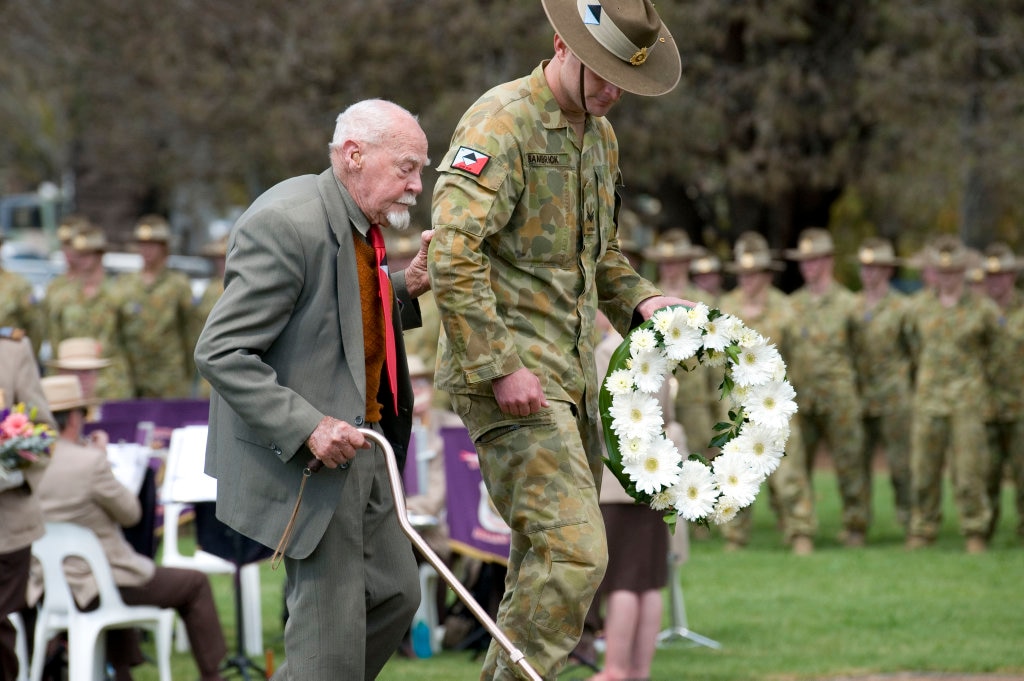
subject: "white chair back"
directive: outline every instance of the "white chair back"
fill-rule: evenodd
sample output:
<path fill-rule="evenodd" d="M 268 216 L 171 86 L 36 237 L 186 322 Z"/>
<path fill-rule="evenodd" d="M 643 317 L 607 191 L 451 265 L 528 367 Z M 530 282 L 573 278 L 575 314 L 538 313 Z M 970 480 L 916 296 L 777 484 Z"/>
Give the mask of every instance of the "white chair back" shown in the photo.
<path fill-rule="evenodd" d="M 155 636 L 160 681 L 171 681 L 170 666 L 170 649 L 174 612 L 153 606 L 128 606 L 124 604 L 102 546 L 94 533 L 85 527 L 70 523 L 47 523 L 45 535 L 33 544 L 32 552 L 43 567 L 45 590 L 36 626 L 35 647 L 31 671 L 31 681 L 40 681 L 47 640 L 56 632 L 66 629 L 68 636 L 69 662 L 69 681 L 97 681 L 102 678 L 105 664 L 104 632 L 109 628 L 138 626 L 152 630 Z M 74 556 L 86 560 L 99 591 L 99 607 L 84 613 L 76 608 L 63 569 L 64 559 Z"/>

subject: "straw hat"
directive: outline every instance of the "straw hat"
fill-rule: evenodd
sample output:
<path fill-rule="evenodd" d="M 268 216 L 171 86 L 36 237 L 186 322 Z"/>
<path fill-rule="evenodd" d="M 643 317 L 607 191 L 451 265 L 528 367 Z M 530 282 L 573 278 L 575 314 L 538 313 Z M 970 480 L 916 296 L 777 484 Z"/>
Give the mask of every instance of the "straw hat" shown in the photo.
<path fill-rule="evenodd" d="M 782 271 L 785 267 L 783 263 L 773 259 L 766 239 L 759 232 L 745 231 L 739 235 L 733 248 L 734 260 L 726 265 L 727 270 L 734 273 L 748 273 L 772 270 L 773 271 Z"/>
<path fill-rule="evenodd" d="M 74 375 L 67 374 L 65 375 L 49 376 L 41 379 L 42 391 L 50 409 L 53 413 L 79 408 L 84 408 L 97 404 L 101 400 L 85 398 L 79 378 Z"/>
<path fill-rule="evenodd" d="M 863 242 L 857 252 L 857 260 L 861 265 L 890 266 L 895 267 L 901 265 L 903 261 L 895 255 L 895 251 L 892 242 L 888 239 L 880 237 L 870 237 Z"/>
<path fill-rule="evenodd" d="M 809 260 L 820 257 L 834 255 L 834 243 L 831 235 L 827 230 L 822 228 L 813 227 L 803 230 L 800 234 L 797 249 L 786 249 L 785 254 L 786 259 L 797 261 Z"/>
<path fill-rule="evenodd" d="M 664 94 L 672 90 L 681 78 L 681 61 L 677 45 L 657 13 L 651 0 L 629 0 L 617 2 L 606 0 L 543 0 L 544 9 L 554 30 L 583 64 L 600 77 L 625 91 L 640 95 L 653 96 Z"/>
<path fill-rule="evenodd" d="M 716 254 L 705 248 L 699 246 L 695 249 L 699 252 L 695 259 L 690 262 L 690 270 L 691 274 L 705 274 L 722 271 L 722 263 L 720 258 Z"/>
<path fill-rule="evenodd" d="M 1024 268 L 1024 263 L 1014 253 L 1007 244 L 1000 242 L 996 242 L 988 246 L 985 250 L 983 256 L 983 264 L 984 272 L 988 274 L 995 274 L 1007 272 L 1017 272 Z"/>
<path fill-rule="evenodd" d="M 170 226 L 166 219 L 161 216 L 153 214 L 148 214 L 139 218 L 134 230 L 134 237 L 136 242 L 158 242 L 168 244 L 171 238 Z"/>
<path fill-rule="evenodd" d="M 101 369 L 111 365 L 111 360 L 101 357 L 101 343 L 94 338 L 82 337 L 64 339 L 59 343 L 56 358 L 45 362 L 49 366 L 60 369 L 73 370 L 84 370 Z"/>
<path fill-rule="evenodd" d="M 700 250 L 693 246 L 687 233 L 683 229 L 676 228 L 665 231 L 657 240 L 655 244 L 644 249 L 643 254 L 646 260 L 657 263 L 675 261 L 690 260 L 700 255 Z"/>

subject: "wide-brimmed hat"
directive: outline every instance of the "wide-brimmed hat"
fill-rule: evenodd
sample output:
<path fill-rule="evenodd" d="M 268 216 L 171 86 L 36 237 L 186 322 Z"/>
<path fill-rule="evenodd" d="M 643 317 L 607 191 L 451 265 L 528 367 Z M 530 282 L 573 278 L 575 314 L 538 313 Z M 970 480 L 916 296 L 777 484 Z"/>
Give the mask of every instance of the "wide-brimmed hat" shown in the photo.
<path fill-rule="evenodd" d="M 86 399 L 78 376 L 70 374 L 65 374 L 45 377 L 41 379 L 41 387 L 51 412 L 59 412 L 79 408 L 84 408 L 97 404 L 101 401 L 94 398 Z"/>
<path fill-rule="evenodd" d="M 201 248 L 200 255 L 211 258 L 226 257 L 228 240 L 228 235 L 223 235 L 225 236 L 206 244 Z"/>
<path fill-rule="evenodd" d="M 967 248 L 967 265 L 965 271 L 965 278 L 971 284 L 980 284 L 984 283 L 986 272 L 981 251 L 971 248 Z"/>
<path fill-rule="evenodd" d="M 78 253 L 97 252 L 105 252 L 108 246 L 105 234 L 102 230 L 92 227 L 88 227 L 78 231 L 72 235 L 67 244 L 72 250 Z"/>
<path fill-rule="evenodd" d="M 543 0 L 543 5 L 552 27 L 581 62 L 601 78 L 628 92 L 640 95 L 655 96 L 670 92 L 681 79 L 681 61 L 677 45 L 657 13 L 651 0 Z"/>
<path fill-rule="evenodd" d="M 765 271 L 781 271 L 785 269 L 784 263 L 774 259 L 767 241 L 763 235 L 752 231 L 745 231 L 738 236 L 733 248 L 734 258 L 732 262 L 726 264 L 726 270 L 735 273 L 747 273 Z"/>
<path fill-rule="evenodd" d="M 691 274 L 708 274 L 722 271 L 722 263 L 720 258 L 713 252 L 703 247 L 697 246 L 696 248 L 698 255 L 691 261 L 689 266 Z"/>
<path fill-rule="evenodd" d="M 1008 273 L 1017 272 L 1024 268 L 1024 263 L 1012 250 L 1007 244 L 1001 242 L 997 242 L 989 245 L 984 251 L 982 261 L 984 272 L 988 274 Z"/>
<path fill-rule="evenodd" d="M 882 237 L 871 237 L 864 240 L 858 249 L 857 260 L 859 264 L 871 266 L 885 266 L 896 267 L 903 264 L 903 260 L 896 256 L 894 247 L 890 240 Z"/>
<path fill-rule="evenodd" d="M 136 242 L 158 242 L 168 244 L 171 238 L 171 233 L 170 226 L 166 219 L 161 216 L 152 214 L 142 216 L 137 222 L 134 231 L 134 238 Z"/>
<path fill-rule="evenodd" d="M 821 257 L 833 255 L 835 251 L 832 236 L 827 230 L 822 228 L 813 227 L 803 230 L 800 234 L 796 249 L 787 249 L 784 254 L 787 260 L 801 261 Z"/>
<path fill-rule="evenodd" d="M 45 362 L 48 366 L 60 369 L 73 370 L 88 370 L 105 368 L 111 364 L 110 360 L 102 357 L 101 344 L 96 338 L 77 337 L 63 340 L 59 343 L 56 358 Z"/>
<path fill-rule="evenodd" d="M 926 251 L 929 266 L 941 271 L 949 271 L 966 270 L 969 264 L 969 251 L 959 238 L 951 235 L 942 235 L 935 238 Z"/>
<path fill-rule="evenodd" d="M 59 242 L 63 245 L 69 245 L 74 236 L 80 232 L 90 229 L 92 225 L 88 218 L 83 215 L 77 214 L 70 214 L 63 217 L 60 221 L 56 230 L 56 235 Z"/>
<path fill-rule="evenodd" d="M 690 260 L 700 255 L 700 250 L 694 246 L 685 230 L 677 228 L 666 230 L 653 244 L 644 249 L 643 255 L 646 260 L 654 263 Z"/>

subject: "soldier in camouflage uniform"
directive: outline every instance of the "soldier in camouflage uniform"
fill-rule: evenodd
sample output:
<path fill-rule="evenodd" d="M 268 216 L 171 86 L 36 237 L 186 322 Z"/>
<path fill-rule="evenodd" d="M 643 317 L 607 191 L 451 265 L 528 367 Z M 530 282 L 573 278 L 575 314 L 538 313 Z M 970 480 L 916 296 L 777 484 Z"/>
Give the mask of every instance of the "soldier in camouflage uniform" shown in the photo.
<path fill-rule="evenodd" d="M 55 353 L 65 339 L 86 337 L 95 339 L 99 344 L 99 353 L 111 363 L 98 375 L 95 395 L 105 401 L 130 399 L 134 393 L 122 334 L 123 324 L 122 309 L 118 285 L 105 272 L 102 261 L 107 245 L 104 233 L 97 227 L 88 227 L 74 235 L 68 245 L 78 269 L 76 276 L 66 284 L 49 293 L 47 306 L 48 316 L 49 342 Z"/>
<path fill-rule="evenodd" d="M 835 469 L 842 506 L 842 540 L 845 545 L 854 547 L 863 545 L 870 520 L 870 469 L 863 452 L 863 427 L 853 359 L 853 333 L 856 323 L 856 300 L 854 294 L 834 280 L 834 246 L 830 232 L 820 228 L 808 228 L 799 235 L 798 248 L 786 250 L 786 258 L 797 262 L 805 284 L 790 296 L 793 312 L 792 324 L 789 330 L 787 356 L 789 373 L 797 395 L 802 433 L 805 445 L 807 472 L 811 476 L 816 450 L 823 439 L 826 443 Z"/>
<path fill-rule="evenodd" d="M 60 298 L 60 292 L 66 288 L 73 288 L 80 273 L 80 265 L 78 261 L 76 252 L 72 246 L 72 238 L 80 232 L 95 229 L 87 217 L 79 214 L 70 214 L 62 218 L 56 230 L 56 234 L 65 263 L 65 271 L 51 279 L 45 292 L 42 311 L 44 325 L 49 323 L 51 312 L 50 305 L 52 300 Z M 51 331 L 45 327 L 44 332 L 47 338 L 51 335 Z M 56 352 L 56 345 L 51 345 L 51 352 Z"/>
<path fill-rule="evenodd" d="M 712 371 L 701 369 L 687 372 L 681 369 L 674 374 L 678 382 L 678 390 L 675 402 L 675 420 L 682 425 L 690 447 L 706 456 L 713 456 L 714 452 L 708 446 L 714 434 L 713 427 L 717 420 L 719 404 L 717 389 L 722 377 L 715 384 Z M 689 300 L 704 302 L 714 308 L 714 302 L 707 293 L 697 288 L 690 282 L 689 271 L 690 262 L 702 252 L 693 246 L 686 232 L 681 229 L 669 229 L 654 244 L 644 250 L 644 260 L 656 264 L 658 273 L 656 284 L 665 294 Z"/>
<path fill-rule="evenodd" d="M 723 293 L 723 267 L 721 259 L 713 252 L 706 248 L 697 245 L 697 254 L 690 263 L 690 277 L 695 287 L 703 292 L 705 302 L 712 306 L 717 306 L 717 302 Z"/>
<path fill-rule="evenodd" d="M 1019 538 L 1024 539 L 1024 391 L 1024 297 L 1016 287 L 1018 273 L 1024 265 L 1006 244 L 994 243 L 985 250 L 983 261 L 987 293 L 1000 308 L 999 329 L 987 358 L 991 389 L 986 422 L 991 465 L 987 479 L 987 487 L 992 513 L 988 538 L 994 533 L 1000 516 L 1001 492 L 1004 476 L 1008 469 L 1014 484 L 1018 522 L 1016 531 Z"/>
<path fill-rule="evenodd" d="M 857 324 L 854 329 L 854 356 L 864 420 L 864 457 L 870 466 L 878 446 L 884 449 L 894 496 L 897 521 L 906 532 L 910 514 L 910 451 L 911 365 L 907 323 L 910 307 L 906 296 L 893 289 L 890 284 L 896 268 L 901 262 L 896 256 L 891 241 L 881 238 L 869 238 L 863 242 L 858 251 L 860 277 L 863 288 L 857 296 Z"/>
<path fill-rule="evenodd" d="M 191 288 L 188 278 L 182 273 L 169 270 L 165 265 L 169 254 L 170 228 L 165 219 L 154 214 L 141 217 L 133 231 L 137 246 L 143 257 L 143 267 L 140 272 L 122 275 L 118 281 L 124 337 L 136 398 L 183 398 L 190 396 L 194 367 L 193 352 L 195 344 Z"/>
<path fill-rule="evenodd" d="M 598 497 L 602 466 L 595 347 L 598 304 L 622 334 L 664 305 L 687 303 L 667 297 L 636 273 L 620 250 L 616 236 L 615 189 L 620 182 L 619 152 L 614 131 L 604 116 L 625 90 L 653 95 L 669 91 L 679 81 L 679 50 L 648 0 L 605 5 L 600 15 L 567 0 L 543 0 L 554 30 L 554 56 L 527 76 L 491 89 L 466 111 L 441 162 L 433 199 L 434 237 L 430 247 L 430 277 L 444 328 L 435 383 L 451 395 L 454 410 L 461 416 L 475 442 L 487 491 L 512 533 L 505 592 L 496 621 L 544 679 L 554 679 L 581 635 L 584 619 L 607 564 L 607 546 Z M 480 679 L 516 679 L 515 667 L 501 647 L 492 642 Z M 636 52 L 620 54 L 631 43 Z"/>
<path fill-rule="evenodd" d="M 912 509 L 907 548 L 916 549 L 932 544 L 940 528 L 943 463 L 948 453 L 955 500 L 968 552 L 975 553 L 986 551 L 992 512 L 985 486 L 989 460 L 984 424 L 984 411 L 989 387 L 985 369 L 998 329 L 999 310 L 995 303 L 970 291 L 965 284 L 966 253 L 963 244 L 955 237 L 945 236 L 936 240 L 931 251 L 936 275 L 936 289 L 914 307 L 910 325 L 912 350 L 916 369 L 911 438 Z"/>
<path fill-rule="evenodd" d="M 31 283 L 19 274 L 5 271 L 0 265 L 0 328 L 22 329 L 28 336 L 33 348 L 34 355 L 38 358 L 44 334 L 44 324 L 40 314 L 36 308 L 34 294 Z M 0 232 L 0 247 L 3 243 L 3 234 Z"/>
<path fill-rule="evenodd" d="M 792 327 L 792 312 L 789 299 L 783 292 L 772 286 L 772 272 L 782 270 L 782 264 L 773 260 L 767 242 L 761 234 L 745 231 L 738 238 L 734 248 L 734 261 L 728 264 L 728 269 L 737 275 L 738 287 L 723 295 L 719 306 L 722 311 L 740 317 L 745 325 L 771 340 L 788 363 L 790 357 L 788 334 Z M 790 438 L 779 467 L 767 480 L 772 497 L 772 507 L 779 519 L 784 538 L 797 556 L 813 553 L 813 538 L 817 528 L 812 487 L 805 463 L 805 452 L 798 413 L 792 419 Z M 727 541 L 726 550 L 736 550 L 749 542 L 752 522 L 752 507 L 745 507 L 734 520 L 721 527 Z"/>
<path fill-rule="evenodd" d="M 210 260 L 212 267 L 210 279 L 199 300 L 193 309 L 193 323 L 192 338 L 197 340 L 212 309 L 223 293 L 224 289 L 224 278 L 228 238 L 226 234 L 224 237 L 208 244 L 201 249 L 201 254 Z M 209 399 L 211 392 L 211 387 L 208 381 L 196 372 L 195 381 L 195 390 L 197 397 Z"/>

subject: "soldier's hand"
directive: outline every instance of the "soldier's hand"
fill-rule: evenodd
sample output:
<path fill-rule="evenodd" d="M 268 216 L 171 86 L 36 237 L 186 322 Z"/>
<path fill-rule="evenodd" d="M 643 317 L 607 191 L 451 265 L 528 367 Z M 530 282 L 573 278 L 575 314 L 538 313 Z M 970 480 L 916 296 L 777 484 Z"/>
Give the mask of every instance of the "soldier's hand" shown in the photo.
<path fill-rule="evenodd" d="M 368 449 L 369 445 L 366 440 L 365 436 L 349 423 L 328 416 L 324 416 L 306 442 L 313 455 L 329 468 L 335 468 L 343 464 L 347 465 L 355 456 L 357 449 Z"/>
<path fill-rule="evenodd" d="M 418 297 L 430 289 L 430 283 L 427 268 L 428 248 L 434 233 L 433 229 L 422 232 L 420 238 L 421 242 L 419 250 L 405 270 L 406 289 L 413 298 Z"/>
<path fill-rule="evenodd" d="M 691 301 L 675 297 L 665 296 L 655 296 L 642 301 L 636 308 L 643 318 L 645 320 L 649 319 L 657 310 L 666 307 L 676 305 L 684 305 L 690 307 L 694 307 L 696 303 Z"/>
<path fill-rule="evenodd" d="M 548 403 L 543 393 L 538 377 L 526 368 L 522 368 L 512 373 L 493 380 L 492 389 L 499 407 L 503 413 L 516 416 L 527 416 L 547 407 Z"/>

